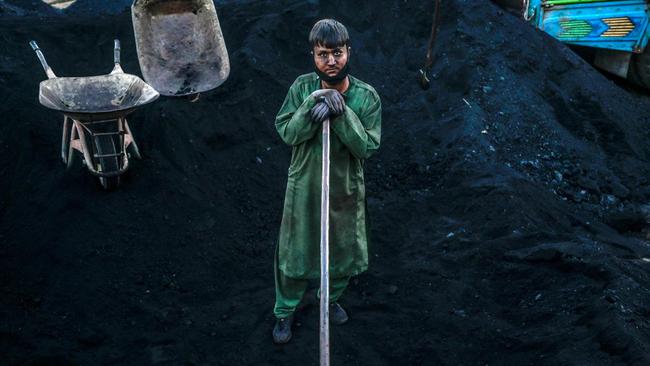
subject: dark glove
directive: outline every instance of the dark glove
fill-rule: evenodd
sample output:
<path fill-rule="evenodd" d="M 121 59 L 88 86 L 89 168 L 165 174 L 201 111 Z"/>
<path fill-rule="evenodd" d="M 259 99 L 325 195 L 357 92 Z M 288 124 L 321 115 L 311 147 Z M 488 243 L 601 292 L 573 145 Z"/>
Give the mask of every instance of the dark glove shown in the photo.
<path fill-rule="evenodd" d="M 333 89 L 321 89 L 312 93 L 312 95 L 317 101 L 321 101 L 325 102 L 329 109 L 332 114 L 336 116 L 343 114 L 345 110 L 345 101 L 343 97 L 337 90 Z"/>
<path fill-rule="evenodd" d="M 323 123 L 330 115 L 330 109 L 326 103 L 324 102 L 318 102 L 311 110 L 311 120 L 315 123 Z"/>

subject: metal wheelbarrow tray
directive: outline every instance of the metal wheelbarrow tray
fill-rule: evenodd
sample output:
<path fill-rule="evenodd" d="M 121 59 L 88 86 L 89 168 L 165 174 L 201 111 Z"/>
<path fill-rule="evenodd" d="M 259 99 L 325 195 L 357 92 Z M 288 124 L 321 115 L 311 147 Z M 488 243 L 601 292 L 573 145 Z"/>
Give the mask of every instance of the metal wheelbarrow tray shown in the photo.
<path fill-rule="evenodd" d="M 35 41 L 30 42 L 48 76 L 48 80 L 41 81 L 39 89 L 39 101 L 43 106 L 64 113 L 64 120 L 61 153 L 62 161 L 70 168 L 73 164 L 76 150 L 83 155 L 83 162 L 91 173 L 99 177 L 100 182 L 105 189 L 110 190 L 115 189 L 119 184 L 119 176 L 129 168 L 128 148 L 137 159 L 140 155 L 125 117 L 136 109 L 159 98 L 159 93 L 137 76 L 124 73 L 120 65 L 120 43 L 115 39 L 114 60 L 114 67 L 111 73 L 106 75 L 85 77 L 57 77 L 47 63 L 43 54 Z"/>
<path fill-rule="evenodd" d="M 170 96 L 193 95 L 219 87 L 228 77 L 230 70 L 228 55 L 213 0 L 135 0 L 132 6 L 132 18 L 139 61 L 144 79 L 163 95 Z"/>
<path fill-rule="evenodd" d="M 81 121 L 89 121 L 114 118 L 127 115 L 139 107 L 154 100 L 157 93 L 141 79 L 133 75 L 122 73 L 115 73 L 101 76 L 81 77 L 59 77 L 42 81 L 40 85 L 39 102 L 45 107 L 60 111 L 72 118 Z"/>

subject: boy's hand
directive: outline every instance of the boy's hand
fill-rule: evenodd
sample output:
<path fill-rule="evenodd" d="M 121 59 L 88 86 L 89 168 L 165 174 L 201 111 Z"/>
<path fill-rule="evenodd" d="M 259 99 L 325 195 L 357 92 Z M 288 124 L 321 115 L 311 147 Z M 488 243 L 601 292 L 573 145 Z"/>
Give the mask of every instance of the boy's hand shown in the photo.
<path fill-rule="evenodd" d="M 325 102 L 331 113 L 336 116 L 343 114 L 345 110 L 345 101 L 343 97 L 337 90 L 333 89 L 321 89 L 312 93 L 312 97 L 319 101 Z"/>
<path fill-rule="evenodd" d="M 324 102 L 318 102 L 311 110 L 311 118 L 312 122 L 317 123 L 322 123 L 329 117 L 331 113 L 330 109 L 326 103 Z"/>

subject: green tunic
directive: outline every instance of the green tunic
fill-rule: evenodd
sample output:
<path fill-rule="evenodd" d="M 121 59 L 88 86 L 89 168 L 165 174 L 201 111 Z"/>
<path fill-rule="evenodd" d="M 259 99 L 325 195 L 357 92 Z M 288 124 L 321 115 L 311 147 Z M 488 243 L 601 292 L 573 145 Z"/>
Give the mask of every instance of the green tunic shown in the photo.
<path fill-rule="evenodd" d="M 330 156 L 330 278 L 336 278 L 354 275 L 364 271 L 368 268 L 367 229 L 363 160 L 378 150 L 380 144 L 381 124 L 381 104 L 379 96 L 371 86 L 349 75 L 350 84 L 348 90 L 343 94 L 346 102 L 346 109 L 343 115 L 331 119 Z M 321 81 L 314 72 L 297 78 L 291 87 L 276 118 L 275 126 L 283 141 L 292 147 L 292 156 L 289 171 L 278 248 L 278 266 L 285 276 L 304 279 L 320 277 L 320 211 L 322 155 L 322 125 L 311 121 L 310 112 L 317 102 L 309 94 L 321 88 Z"/>

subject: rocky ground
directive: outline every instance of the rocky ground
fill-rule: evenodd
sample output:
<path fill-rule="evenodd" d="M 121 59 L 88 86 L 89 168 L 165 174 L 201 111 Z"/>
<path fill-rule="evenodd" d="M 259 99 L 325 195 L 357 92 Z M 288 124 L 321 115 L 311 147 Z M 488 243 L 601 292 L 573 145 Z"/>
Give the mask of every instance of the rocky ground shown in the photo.
<path fill-rule="evenodd" d="M 277 237 L 290 153 L 274 131 L 274 117 L 293 78 L 312 69 L 306 36 L 316 19 L 332 16 L 350 27 L 353 49 L 352 74 L 376 87 L 384 103 L 382 149 L 365 164 L 372 237 L 370 270 L 354 279 L 342 300 L 352 321 L 332 330 L 332 365 L 647 365 L 650 361 L 650 248 L 647 235 L 650 212 L 650 146 L 648 139 L 648 95 L 600 73 L 572 51 L 521 21 L 518 16 L 486 1 L 454 0 L 444 1 L 431 90 L 421 91 L 415 78 L 424 58 L 433 5 L 430 1 L 216 1 L 233 68 L 228 82 L 196 103 L 165 97 L 131 115 L 129 121 L 144 157 L 133 165 L 117 192 L 105 193 L 81 166 L 67 173 L 58 158 L 62 116 L 38 105 L 38 83 L 46 77 L 27 42 L 36 39 L 58 76 L 81 76 L 108 73 L 112 66 L 112 39 L 121 38 L 124 71 L 140 75 L 129 12 L 123 1 L 110 6 L 98 1 L 80 1 L 64 12 L 52 11 L 38 1 L 0 0 L 0 237 L 0 361 L 9 365 L 308 365 L 318 363 L 318 308 L 312 291 L 300 311 L 292 342 L 281 347 L 271 343 L 274 298 L 272 256 Z"/>

